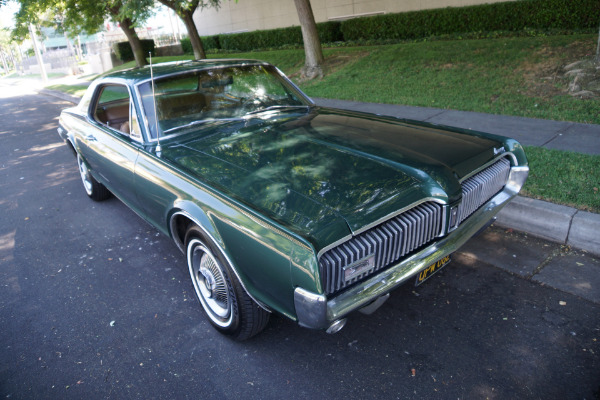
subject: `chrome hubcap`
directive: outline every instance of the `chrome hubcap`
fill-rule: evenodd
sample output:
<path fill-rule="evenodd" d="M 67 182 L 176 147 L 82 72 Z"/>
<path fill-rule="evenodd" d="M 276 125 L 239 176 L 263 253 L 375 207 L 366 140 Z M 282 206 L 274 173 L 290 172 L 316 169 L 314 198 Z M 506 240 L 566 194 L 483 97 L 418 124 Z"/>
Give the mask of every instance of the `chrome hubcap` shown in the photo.
<path fill-rule="evenodd" d="M 216 259 L 200 240 L 193 238 L 188 247 L 188 264 L 193 283 L 198 297 L 207 313 L 213 322 L 220 326 L 226 327 L 231 323 L 232 317 L 232 304 L 226 280 L 223 272 L 219 263 Z"/>
<path fill-rule="evenodd" d="M 79 170 L 83 185 L 88 195 L 91 195 L 92 191 L 92 183 L 89 175 L 89 171 L 87 167 L 79 155 L 78 156 L 77 158 L 78 162 Z"/>

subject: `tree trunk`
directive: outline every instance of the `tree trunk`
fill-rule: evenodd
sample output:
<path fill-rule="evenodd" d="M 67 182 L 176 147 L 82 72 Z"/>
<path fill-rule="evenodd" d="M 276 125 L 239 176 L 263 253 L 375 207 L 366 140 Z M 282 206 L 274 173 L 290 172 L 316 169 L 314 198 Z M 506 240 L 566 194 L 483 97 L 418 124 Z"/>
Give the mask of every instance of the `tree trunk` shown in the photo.
<path fill-rule="evenodd" d="M 294 0 L 298 15 L 303 37 L 305 53 L 305 65 L 302 71 L 301 75 L 303 79 L 312 79 L 323 76 L 323 66 L 324 59 L 313 12 L 310 4 L 310 0 Z"/>
<path fill-rule="evenodd" d="M 141 42 L 135 30 L 132 26 L 132 22 L 129 18 L 125 18 L 120 21 L 120 26 L 127 38 L 131 47 L 136 63 L 136 67 L 142 67 L 148 64 Z"/>
<path fill-rule="evenodd" d="M 197 59 L 206 59 L 206 54 L 202 42 L 193 19 L 193 9 L 181 10 L 181 17 L 185 25 L 188 32 L 188 36 L 191 42 L 192 47 L 194 52 L 194 57 Z"/>

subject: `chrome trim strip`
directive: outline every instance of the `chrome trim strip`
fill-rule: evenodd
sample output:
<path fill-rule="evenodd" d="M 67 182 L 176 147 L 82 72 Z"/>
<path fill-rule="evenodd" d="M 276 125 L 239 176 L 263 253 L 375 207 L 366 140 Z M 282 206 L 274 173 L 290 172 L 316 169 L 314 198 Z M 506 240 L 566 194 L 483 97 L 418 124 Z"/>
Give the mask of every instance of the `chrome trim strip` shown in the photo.
<path fill-rule="evenodd" d="M 238 281 L 244 290 L 254 302 L 266 311 L 270 313 L 272 312 L 266 305 L 258 300 L 248 291 L 240 277 L 239 273 L 229 257 L 222 247 L 208 231 L 201 223 L 191 215 L 185 211 L 181 210 L 172 214 L 169 224 L 170 228 L 170 234 L 178 248 L 185 254 L 185 244 L 175 239 L 176 238 L 173 234 L 175 228 L 174 224 L 175 216 L 182 215 L 188 218 L 205 233 L 216 246 L 226 259 L 234 273 Z"/>
<path fill-rule="evenodd" d="M 308 96 L 290 79 L 277 67 L 273 65 L 275 69 L 280 75 L 283 78 L 298 92 L 298 94 L 302 95 L 303 98 L 309 102 L 311 106 L 316 106 L 316 103 Z M 273 64 L 268 64 L 271 65 Z"/>
<path fill-rule="evenodd" d="M 514 166 L 518 165 L 518 162 L 516 156 L 511 152 L 504 152 L 499 155 L 489 162 L 478 168 L 473 171 L 459 180 L 460 185 L 461 184 L 466 180 L 487 168 L 498 161 L 499 160 L 504 157 L 510 157 L 512 160 L 512 165 Z"/>
<path fill-rule="evenodd" d="M 426 267 L 457 250 L 463 245 L 494 217 L 520 190 L 528 176 L 529 168 L 524 166 L 511 168 L 508 182 L 504 189 L 463 222 L 454 232 L 391 267 L 348 289 L 337 296 L 327 300 L 327 296 L 311 293 L 301 288 L 296 288 L 294 298 L 298 320 L 301 326 L 319 329 L 326 329 L 330 323 L 345 316 L 351 312 L 363 307 L 379 297 L 386 294 L 417 274 Z"/>
<path fill-rule="evenodd" d="M 317 259 L 320 259 L 323 254 L 329 250 L 342 244 L 347 241 L 348 241 L 353 238 L 353 234 L 350 234 L 325 247 L 317 253 Z"/>
<path fill-rule="evenodd" d="M 358 235 L 368 230 L 393 218 L 423 203 L 431 201 L 436 202 L 442 205 L 443 213 L 442 217 L 445 219 L 445 205 L 446 207 L 447 203 L 437 198 L 429 197 L 420 200 L 407 206 L 388 215 L 376 221 L 365 226 L 354 232 L 350 235 L 346 236 L 331 244 L 321 249 L 317 254 L 317 259 L 320 259 L 323 254 L 329 250 L 338 246 Z M 445 232 L 445 220 L 443 222 L 443 227 L 442 232 Z"/>
<path fill-rule="evenodd" d="M 370 229 L 391 219 L 419 205 L 430 201 L 438 203 L 443 206 L 448 204 L 448 203 L 438 198 L 428 197 L 429 198 L 424 198 L 414 203 L 394 212 L 387 215 L 387 216 L 383 217 L 376 221 L 365 226 L 354 232 L 353 231 L 353 235 L 356 236 Z"/>

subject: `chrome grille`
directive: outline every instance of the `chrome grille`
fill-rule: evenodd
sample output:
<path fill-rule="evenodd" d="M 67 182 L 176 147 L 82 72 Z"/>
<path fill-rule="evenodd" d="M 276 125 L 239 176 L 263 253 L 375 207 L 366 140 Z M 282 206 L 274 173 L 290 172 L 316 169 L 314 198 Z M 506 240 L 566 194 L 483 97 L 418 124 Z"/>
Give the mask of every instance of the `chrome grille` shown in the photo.
<path fill-rule="evenodd" d="M 419 205 L 375 227 L 324 253 L 319 260 L 323 286 L 326 294 L 332 294 L 395 262 L 405 255 L 427 243 L 443 233 L 443 209 L 441 205 L 433 202 L 428 202 Z M 374 254 L 374 262 L 370 264 L 368 269 L 346 281 L 344 275 L 344 268 L 360 262 Z"/>
<path fill-rule="evenodd" d="M 462 200 L 458 207 L 458 225 L 470 215 L 501 190 L 507 182 L 510 170 L 510 162 L 507 158 L 503 158 L 482 171 L 462 182 Z"/>

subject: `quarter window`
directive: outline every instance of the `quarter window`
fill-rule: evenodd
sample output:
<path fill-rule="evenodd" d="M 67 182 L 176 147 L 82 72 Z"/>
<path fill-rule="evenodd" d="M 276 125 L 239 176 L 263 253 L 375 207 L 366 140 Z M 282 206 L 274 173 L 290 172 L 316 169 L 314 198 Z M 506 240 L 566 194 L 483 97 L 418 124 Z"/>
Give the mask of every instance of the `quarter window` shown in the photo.
<path fill-rule="evenodd" d="M 132 131 L 131 126 L 133 121 L 130 120 L 130 114 L 131 104 L 129 92 L 126 86 L 120 85 L 109 85 L 99 88 L 100 92 L 93 115 L 94 119 L 98 122 L 120 132 L 137 138 L 141 137 L 137 121 L 135 117 L 135 123 L 137 127 Z"/>

